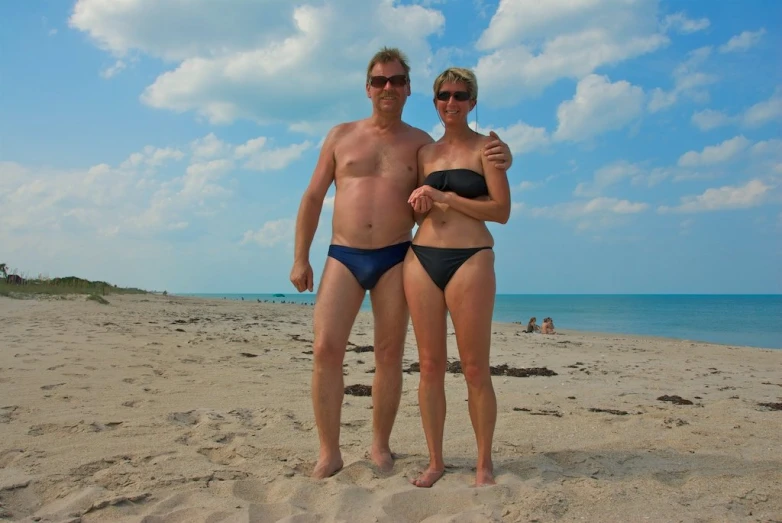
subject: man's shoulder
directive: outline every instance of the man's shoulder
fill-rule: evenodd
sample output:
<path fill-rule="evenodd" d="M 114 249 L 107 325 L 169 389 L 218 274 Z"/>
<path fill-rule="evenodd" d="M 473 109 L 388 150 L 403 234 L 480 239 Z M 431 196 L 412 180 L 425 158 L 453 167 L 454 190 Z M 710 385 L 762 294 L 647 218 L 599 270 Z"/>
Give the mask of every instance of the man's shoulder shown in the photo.
<path fill-rule="evenodd" d="M 333 147 L 347 139 L 358 129 L 361 123 L 360 121 L 351 121 L 349 122 L 345 122 L 334 125 L 328 132 L 324 140 L 325 145 Z"/>
<path fill-rule="evenodd" d="M 348 133 L 354 130 L 359 127 L 361 121 L 348 121 L 350 122 L 345 122 L 334 125 L 330 130 L 328 134 L 331 136 L 340 136 Z"/>

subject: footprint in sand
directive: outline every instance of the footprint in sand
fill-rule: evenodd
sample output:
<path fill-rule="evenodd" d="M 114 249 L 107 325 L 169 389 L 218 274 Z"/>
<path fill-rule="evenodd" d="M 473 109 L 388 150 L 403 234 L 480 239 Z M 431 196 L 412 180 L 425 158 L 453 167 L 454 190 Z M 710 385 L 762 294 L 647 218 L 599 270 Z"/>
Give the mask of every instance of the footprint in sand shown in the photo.
<path fill-rule="evenodd" d="M 10 405 L 12 406 L 7 406 L 0 408 L 0 423 L 9 423 L 13 419 L 15 412 L 20 408 L 15 405 Z"/>

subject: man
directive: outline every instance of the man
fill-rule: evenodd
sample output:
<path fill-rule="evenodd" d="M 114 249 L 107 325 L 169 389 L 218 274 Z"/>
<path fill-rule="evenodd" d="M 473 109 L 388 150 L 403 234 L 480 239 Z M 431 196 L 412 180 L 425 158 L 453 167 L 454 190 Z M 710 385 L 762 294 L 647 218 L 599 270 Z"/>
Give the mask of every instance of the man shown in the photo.
<path fill-rule="evenodd" d="M 314 360 L 312 399 L 320 442 L 320 453 L 311 477 L 320 479 L 331 476 L 343 466 L 339 443 L 341 408 L 344 392 L 343 361 L 350 332 L 367 290 L 370 294 L 374 319 L 374 348 L 376 367 L 372 390 L 373 414 L 373 439 L 369 457 L 385 473 L 394 467 L 389 440 L 402 392 L 402 359 L 409 316 L 402 283 L 402 262 L 409 247 L 414 218 L 407 198 L 417 185 L 417 150 L 433 140 L 428 134 L 403 122 L 402 111 L 410 93 L 409 68 L 406 57 L 397 49 L 382 48 L 370 61 L 367 71 L 366 92 L 373 105 L 372 116 L 363 120 L 340 124 L 331 129 L 324 142 L 311 180 L 301 200 L 296 226 L 294 261 L 290 279 L 299 292 L 312 291 L 315 284 L 309 254 L 327 190 L 336 182 L 331 244 L 319 287 L 314 313 Z M 511 157 L 507 146 L 498 139 L 488 145 L 484 153 L 504 168 L 509 168 Z"/>

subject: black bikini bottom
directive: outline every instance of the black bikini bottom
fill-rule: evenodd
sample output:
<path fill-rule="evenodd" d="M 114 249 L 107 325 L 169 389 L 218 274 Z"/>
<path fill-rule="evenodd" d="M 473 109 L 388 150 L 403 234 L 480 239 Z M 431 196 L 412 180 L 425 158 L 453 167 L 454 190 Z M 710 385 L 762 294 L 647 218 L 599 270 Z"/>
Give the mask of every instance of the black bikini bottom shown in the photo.
<path fill-rule="evenodd" d="M 413 244 L 411 247 L 422 266 L 436 285 L 444 292 L 447 285 L 457 271 L 471 256 L 480 251 L 487 249 L 492 249 L 492 247 L 462 248 L 442 248 L 422 246 Z"/>

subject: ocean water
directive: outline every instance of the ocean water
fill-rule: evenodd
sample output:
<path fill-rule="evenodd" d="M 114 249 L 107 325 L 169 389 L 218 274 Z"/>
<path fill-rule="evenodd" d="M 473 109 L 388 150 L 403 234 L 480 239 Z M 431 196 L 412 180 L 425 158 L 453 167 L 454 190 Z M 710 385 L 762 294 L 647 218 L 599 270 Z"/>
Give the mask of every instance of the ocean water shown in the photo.
<path fill-rule="evenodd" d="M 525 325 L 531 316 L 536 316 L 540 325 L 545 316 L 551 316 L 557 329 L 643 335 L 735 345 L 782 349 L 782 295 L 520 295 L 498 294 L 495 301 L 494 320 L 500 322 L 520 322 Z M 282 295 L 262 294 L 182 294 L 184 295 L 222 299 L 314 304 L 315 294 L 286 293 Z M 361 309 L 371 310 L 368 294 Z"/>

